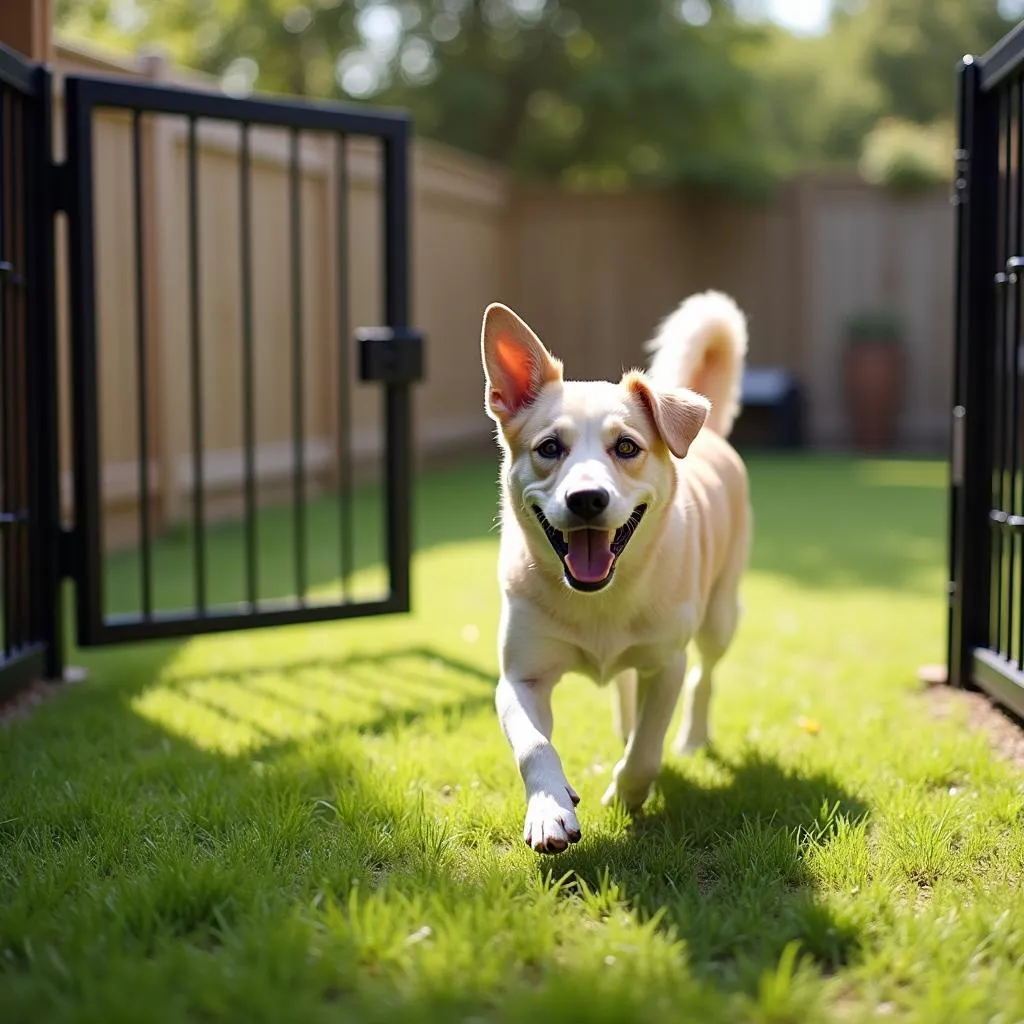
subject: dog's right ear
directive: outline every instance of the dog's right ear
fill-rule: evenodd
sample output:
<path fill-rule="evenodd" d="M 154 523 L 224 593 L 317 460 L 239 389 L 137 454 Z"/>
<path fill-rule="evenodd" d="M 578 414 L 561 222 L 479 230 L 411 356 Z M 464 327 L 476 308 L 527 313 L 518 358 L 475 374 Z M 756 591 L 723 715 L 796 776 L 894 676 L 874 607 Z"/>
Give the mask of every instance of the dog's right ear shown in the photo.
<path fill-rule="evenodd" d="M 483 320 L 481 339 L 482 360 L 486 378 L 485 406 L 489 415 L 503 425 L 533 402 L 545 384 L 562 380 L 562 363 L 552 356 L 526 323 L 507 307 L 498 303 L 487 306 Z"/>
<path fill-rule="evenodd" d="M 686 388 L 664 390 L 656 388 L 642 371 L 632 371 L 623 376 L 623 382 L 631 394 L 637 397 L 654 424 L 668 449 L 678 458 L 683 458 L 709 415 L 710 405 L 708 399 Z"/>

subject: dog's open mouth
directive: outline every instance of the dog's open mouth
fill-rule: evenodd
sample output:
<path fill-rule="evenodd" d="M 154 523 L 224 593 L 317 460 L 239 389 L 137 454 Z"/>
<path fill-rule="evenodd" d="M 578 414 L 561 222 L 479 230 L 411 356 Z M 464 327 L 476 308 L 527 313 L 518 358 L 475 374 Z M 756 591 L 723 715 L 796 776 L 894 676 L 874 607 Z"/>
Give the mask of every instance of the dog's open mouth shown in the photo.
<path fill-rule="evenodd" d="M 611 580 L 617 560 L 631 539 L 647 508 L 645 503 L 635 508 L 626 523 L 614 531 L 590 528 L 573 529 L 565 533 L 554 528 L 548 521 L 539 507 L 535 505 L 533 509 L 552 547 L 562 562 L 565 577 L 570 586 L 581 591 L 591 592 L 603 589 Z"/>

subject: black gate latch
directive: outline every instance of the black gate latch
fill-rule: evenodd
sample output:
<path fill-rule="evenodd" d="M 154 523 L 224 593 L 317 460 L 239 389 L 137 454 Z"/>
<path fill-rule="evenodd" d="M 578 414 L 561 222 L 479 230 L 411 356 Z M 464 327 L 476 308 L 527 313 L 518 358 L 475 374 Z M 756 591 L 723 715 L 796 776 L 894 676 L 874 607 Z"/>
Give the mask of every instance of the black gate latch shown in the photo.
<path fill-rule="evenodd" d="M 359 347 L 359 376 L 362 381 L 376 381 L 390 384 L 409 383 L 423 379 L 423 336 L 413 328 L 401 328 L 373 327 L 357 329 L 356 337 Z"/>

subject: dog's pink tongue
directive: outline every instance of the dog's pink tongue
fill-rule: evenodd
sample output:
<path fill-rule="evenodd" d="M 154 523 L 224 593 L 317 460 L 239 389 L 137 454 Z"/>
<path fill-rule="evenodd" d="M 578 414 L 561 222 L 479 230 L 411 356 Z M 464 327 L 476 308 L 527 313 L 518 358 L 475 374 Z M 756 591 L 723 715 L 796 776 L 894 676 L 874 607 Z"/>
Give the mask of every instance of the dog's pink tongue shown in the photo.
<path fill-rule="evenodd" d="M 585 583 L 597 583 L 603 581 L 610 573 L 614 559 L 611 549 L 613 535 L 611 531 L 592 529 L 570 530 L 567 535 L 568 549 L 566 562 L 570 572 L 577 581 Z"/>

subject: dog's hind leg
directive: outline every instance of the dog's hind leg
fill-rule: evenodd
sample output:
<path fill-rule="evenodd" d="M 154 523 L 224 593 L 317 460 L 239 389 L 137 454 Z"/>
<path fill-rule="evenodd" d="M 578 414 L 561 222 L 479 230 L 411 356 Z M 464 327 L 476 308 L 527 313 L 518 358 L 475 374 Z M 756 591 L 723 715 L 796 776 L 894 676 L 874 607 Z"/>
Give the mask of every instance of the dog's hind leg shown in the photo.
<path fill-rule="evenodd" d="M 709 715 L 712 692 L 712 678 L 714 669 L 729 647 L 737 627 L 741 609 L 737 590 L 738 576 L 730 573 L 716 585 L 708 604 L 704 620 L 696 633 L 695 642 L 700 655 L 700 664 L 692 667 L 687 675 L 683 691 L 683 718 L 672 748 L 676 754 L 692 754 L 710 743 Z"/>
<path fill-rule="evenodd" d="M 624 755 L 613 770 L 613 780 L 602 800 L 605 805 L 617 800 L 631 810 L 637 810 L 645 801 L 660 770 L 665 736 L 678 699 L 686 668 L 686 651 L 680 651 L 660 672 L 638 677 L 635 727 L 628 739 Z"/>
<path fill-rule="evenodd" d="M 614 679 L 613 714 L 615 727 L 623 743 L 627 743 L 634 730 L 636 721 L 637 683 L 637 674 L 635 669 L 627 669 L 617 675 Z"/>

